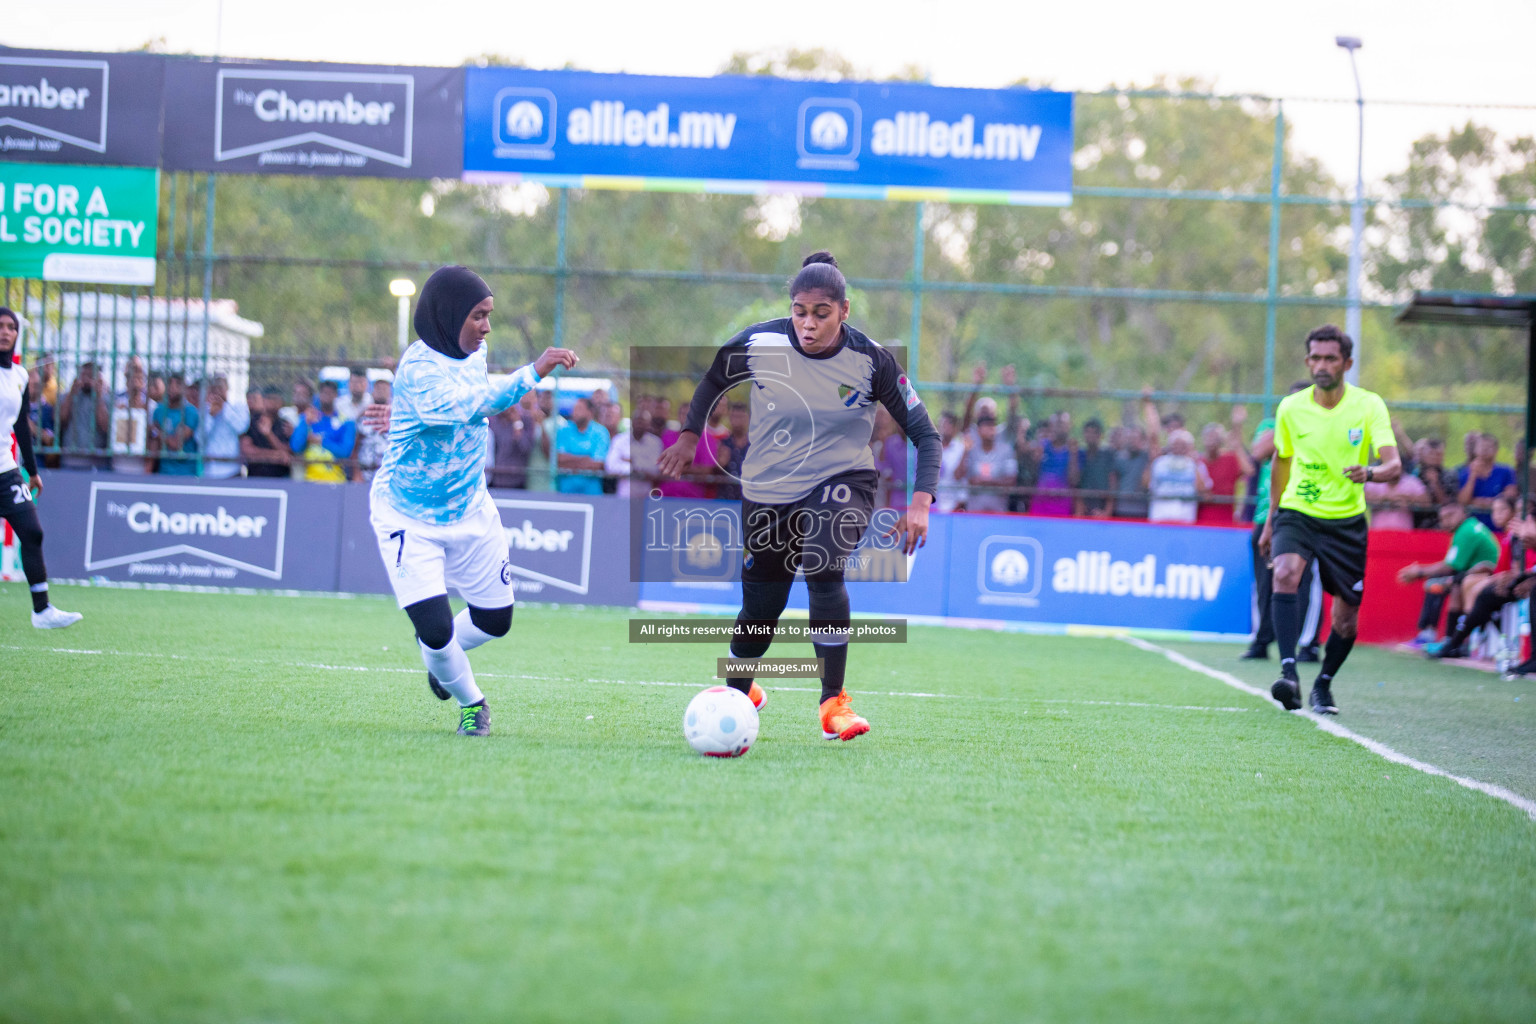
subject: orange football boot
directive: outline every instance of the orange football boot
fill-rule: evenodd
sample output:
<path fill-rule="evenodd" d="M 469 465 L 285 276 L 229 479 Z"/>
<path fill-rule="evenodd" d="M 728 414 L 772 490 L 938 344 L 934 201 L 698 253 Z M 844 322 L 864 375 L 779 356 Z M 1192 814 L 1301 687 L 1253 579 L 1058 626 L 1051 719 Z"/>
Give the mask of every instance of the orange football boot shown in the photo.
<path fill-rule="evenodd" d="M 760 711 L 765 706 L 767 698 L 766 693 L 754 680 L 751 684 L 748 696 L 755 708 Z"/>
<path fill-rule="evenodd" d="M 820 717 L 824 739 L 831 740 L 839 739 L 847 741 L 870 731 L 870 724 L 852 710 L 850 696 L 845 691 L 823 702 L 820 707 Z"/>

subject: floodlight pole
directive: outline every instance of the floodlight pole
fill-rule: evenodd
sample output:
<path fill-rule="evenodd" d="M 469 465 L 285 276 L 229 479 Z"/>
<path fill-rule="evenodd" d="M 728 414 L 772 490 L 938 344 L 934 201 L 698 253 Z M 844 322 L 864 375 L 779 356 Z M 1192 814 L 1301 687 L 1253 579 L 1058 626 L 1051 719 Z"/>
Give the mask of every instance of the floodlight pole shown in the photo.
<path fill-rule="evenodd" d="M 1525 450 L 1517 469 L 1520 494 L 1520 504 L 1517 518 L 1523 518 L 1529 514 L 1531 494 L 1530 466 L 1533 449 L 1536 449 L 1536 307 L 1532 307 L 1528 326 L 1527 375 L 1525 429 Z M 1522 545 L 1517 534 L 1513 543 L 1515 559 L 1512 564 L 1518 571 L 1524 565 L 1519 559 Z"/>
<path fill-rule="evenodd" d="M 1336 44 L 1348 52 L 1357 92 L 1358 129 L 1357 134 L 1357 175 L 1354 198 L 1351 210 L 1351 230 L 1352 236 L 1348 267 L 1346 322 L 1346 333 L 1354 340 L 1354 364 L 1346 373 L 1346 381 L 1351 384 L 1358 384 L 1362 358 L 1363 340 L 1361 336 L 1361 274 L 1364 212 L 1363 195 L 1363 151 L 1364 101 L 1355 53 L 1363 44 L 1358 37 L 1336 37 Z"/>
<path fill-rule="evenodd" d="M 416 293 L 414 281 L 408 278 L 399 278 L 390 282 L 389 291 L 398 301 L 397 340 L 399 353 L 403 354 L 410 342 L 408 327 L 411 297 Z"/>
<path fill-rule="evenodd" d="M 1516 515 L 1516 522 L 1529 515 L 1531 494 L 1531 453 L 1536 444 L 1536 304 L 1532 305 L 1528 319 L 1526 406 L 1523 450 L 1516 470 L 1519 499 Z M 1504 642 L 1497 662 L 1502 675 L 1510 665 L 1519 662 L 1520 640 L 1518 631 L 1512 628 L 1502 628 Z M 1512 531 L 1511 544 L 1511 566 L 1518 574 L 1525 566 L 1527 545 L 1518 531 Z M 1514 626 L 1507 609 L 1503 621 L 1506 627 Z"/>

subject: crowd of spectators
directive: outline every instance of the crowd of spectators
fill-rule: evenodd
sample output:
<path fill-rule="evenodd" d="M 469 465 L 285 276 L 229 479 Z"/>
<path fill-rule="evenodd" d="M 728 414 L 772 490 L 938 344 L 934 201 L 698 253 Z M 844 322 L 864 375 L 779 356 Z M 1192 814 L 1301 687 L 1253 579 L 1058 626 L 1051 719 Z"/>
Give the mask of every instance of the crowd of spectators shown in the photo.
<path fill-rule="evenodd" d="M 129 356 L 122 365 L 123 387 L 115 391 L 94 360 L 82 361 L 67 388 L 58 383 L 54 360 L 44 358 L 29 373 L 29 414 L 34 435 L 47 467 L 227 479 L 242 475 L 336 482 L 370 479 L 383 457 L 384 439 L 360 414 L 370 403 L 390 403 L 391 378 L 388 371 L 377 371 L 370 387 L 367 370 L 353 369 L 345 396 L 334 381 L 297 381 L 288 405 L 277 387 L 250 388 L 242 400 L 231 396 L 228 378 L 220 374 L 189 381 L 182 372 L 149 373 L 139 356 Z"/>
<path fill-rule="evenodd" d="M 694 464 L 680 480 L 661 480 L 657 466 L 662 451 L 681 433 L 670 400 L 656 395 L 636 395 L 629 417 L 604 387 L 571 401 L 567 415 L 556 410 L 554 393 L 548 389 L 529 393 L 515 406 L 491 418 L 486 467 L 488 486 L 579 494 L 615 493 L 627 497 L 635 487 L 658 488 L 667 496 L 719 497 L 730 488 L 726 472 L 733 452 L 746 453 L 745 415 L 737 416 L 741 429 L 734 439 L 723 409 L 712 421 L 699 446 Z"/>
<path fill-rule="evenodd" d="M 1268 508 L 1269 461 L 1274 451 L 1272 418 L 1250 427 L 1242 405 L 1193 431 L 1182 412 L 1159 409 L 1149 390 L 1111 426 L 1092 416 L 1078 428 L 1068 410 L 1056 410 L 1037 423 L 1023 410 L 1013 366 L 998 375 L 1005 399 L 986 396 L 987 369 L 978 364 L 962 408 L 938 415 L 942 452 L 936 509 L 943 511 L 1226 525 L 1262 523 Z M 372 480 L 387 450 L 387 423 L 365 411 L 392 402 L 389 371 L 353 369 L 346 379 L 294 380 L 288 402 L 276 387 L 253 388 L 232 401 L 225 376 L 188 380 L 180 373 L 153 374 L 133 355 L 123 363 L 120 390 L 93 360 L 82 361 L 66 387 L 47 356 L 29 372 L 30 423 L 42 458 L 49 468 L 186 476 L 284 478 L 326 483 Z M 1536 514 L 1517 518 L 1518 482 L 1514 465 L 1500 461 L 1500 441 L 1492 433 L 1465 433 L 1459 465 L 1447 466 L 1447 444 L 1439 437 L 1412 438 L 1397 421 L 1392 422 L 1405 471 L 1397 481 L 1364 484 L 1372 530 L 1440 529 L 1452 535 L 1443 561 L 1403 569 L 1402 582 L 1423 583 L 1425 595 L 1417 642 L 1436 657 L 1464 654 L 1498 612 L 1536 588 L 1536 554 L 1519 569 L 1511 567 L 1511 544 L 1536 545 Z M 489 421 L 485 469 L 489 487 L 588 495 L 654 493 L 669 497 L 737 499 L 750 446 L 748 405 L 723 399 L 712 411 L 691 465 L 678 480 L 661 479 L 657 461 L 680 434 L 679 411 L 667 395 L 636 393 L 629 414 L 605 387 L 575 397 L 538 389 Z M 871 445 L 880 505 L 904 508 L 911 447 L 888 411 L 878 406 Z M 1536 658 L 1521 670 L 1536 672 Z"/>
<path fill-rule="evenodd" d="M 937 417 L 943 448 L 937 509 L 942 510 L 1218 524 L 1251 523 L 1265 492 L 1273 422 L 1266 419 L 1249 432 L 1245 407 L 1234 406 L 1225 420 L 1207 422 L 1195 433 L 1179 410 L 1160 410 L 1149 394 L 1114 426 L 1092 417 L 1079 426 L 1061 409 L 1036 422 L 1022 409 L 1012 366 L 998 376 L 1007 399 L 986 396 L 987 369 L 978 364 L 962 408 Z M 384 457 L 388 438 L 363 411 L 392 400 L 389 371 L 353 369 L 346 380 L 294 381 L 287 403 L 276 387 L 251 388 L 240 402 L 222 375 L 187 381 L 181 373 L 151 374 L 137 355 L 124 363 L 119 391 L 93 361 L 82 362 L 67 387 L 57 379 L 55 362 L 44 357 L 30 373 L 31 422 L 49 467 L 228 478 L 241 475 L 332 483 L 370 480 Z M 678 411 L 664 394 L 635 394 L 630 414 L 604 387 L 555 409 L 555 394 L 541 389 L 490 420 L 485 472 L 491 487 L 580 494 L 630 493 L 635 486 L 677 497 L 737 499 L 749 442 L 747 405 L 723 400 L 713 412 L 689 470 L 678 480 L 661 480 L 655 468 L 660 454 L 679 434 Z M 1445 441 L 1434 437 L 1412 439 L 1394 422 L 1405 471 L 1398 481 L 1365 485 L 1374 530 L 1438 528 L 1442 505 L 1457 500 L 1482 524 L 1495 528 L 1495 500 L 1515 498 L 1515 468 L 1499 459 L 1500 443 L 1491 433 L 1467 433 L 1460 466 L 1448 467 Z M 903 505 L 910 449 L 895 422 L 879 408 L 872 446 L 883 504 Z"/>
<path fill-rule="evenodd" d="M 1071 413 L 1059 409 L 1037 425 L 1022 409 L 1017 391 L 1009 393 L 1005 412 L 996 399 L 980 394 L 988 372 L 978 365 L 962 412 L 944 411 L 938 420 L 943 450 L 937 506 L 941 511 L 1010 512 L 1052 517 L 1076 516 L 1186 523 L 1247 522 L 1257 465 L 1245 436 L 1246 409 L 1234 406 L 1227 423 L 1209 422 L 1200 431 L 1198 446 L 1181 412 L 1161 413 L 1149 396 L 1143 398 L 1138 417 L 1107 429 L 1099 418 L 1090 418 L 1075 432 Z M 1008 390 L 1017 384 L 1012 366 L 1002 368 L 1001 383 Z"/>
<path fill-rule="evenodd" d="M 987 377 L 985 366 L 976 366 L 962 411 L 945 411 L 938 418 L 943 450 L 937 507 L 943 511 L 1002 512 L 1209 524 L 1251 524 L 1267 501 L 1268 464 L 1273 452 L 1273 419 L 1265 419 L 1249 431 L 1246 408 L 1234 405 L 1225 420 L 1206 422 L 1195 435 L 1179 410 L 1161 411 L 1146 391 L 1136 412 L 1108 430 L 1099 418 L 1089 418 L 1076 433 L 1070 412 L 1060 409 L 1036 424 L 1022 409 L 1016 391 L 1005 402 L 982 394 Z M 1394 420 L 1393 427 L 1405 470 L 1399 481 L 1365 485 L 1373 530 L 1439 529 L 1439 509 L 1448 502 L 1461 502 L 1474 518 L 1493 528 L 1501 499 L 1512 503 L 1518 492 L 1515 468 L 1499 461 L 1500 441 L 1490 433 L 1470 432 L 1463 437 L 1464 461 L 1454 469 L 1446 467 L 1445 441 L 1434 437 L 1414 439 Z M 999 378 L 1005 390 L 1017 384 L 1013 367 L 1004 367 Z M 1309 386 L 1299 381 L 1291 391 Z"/>

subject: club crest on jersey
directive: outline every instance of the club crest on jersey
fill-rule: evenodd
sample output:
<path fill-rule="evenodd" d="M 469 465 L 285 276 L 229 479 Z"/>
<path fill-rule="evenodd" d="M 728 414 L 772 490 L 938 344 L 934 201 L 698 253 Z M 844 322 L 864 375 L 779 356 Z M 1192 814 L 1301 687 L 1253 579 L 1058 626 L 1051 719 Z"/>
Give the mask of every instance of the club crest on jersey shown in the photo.
<path fill-rule="evenodd" d="M 921 400 L 906 375 L 900 375 L 898 379 L 898 388 L 903 397 L 908 410 L 921 404 Z"/>
<path fill-rule="evenodd" d="M 1349 441 L 1352 446 L 1358 446 L 1363 440 L 1363 428 L 1350 428 L 1348 432 L 1348 437 Z"/>
<path fill-rule="evenodd" d="M 861 394 L 857 388 L 847 385 L 838 385 L 839 399 L 845 407 L 852 408 L 865 403 Z"/>

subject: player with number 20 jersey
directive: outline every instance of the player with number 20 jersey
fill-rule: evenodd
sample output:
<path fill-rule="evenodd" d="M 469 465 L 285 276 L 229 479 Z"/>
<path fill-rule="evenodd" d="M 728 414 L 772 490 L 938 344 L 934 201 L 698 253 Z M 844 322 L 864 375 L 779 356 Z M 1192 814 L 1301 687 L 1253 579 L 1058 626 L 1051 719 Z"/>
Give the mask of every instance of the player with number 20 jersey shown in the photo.
<path fill-rule="evenodd" d="M 16 361 L 15 352 L 19 338 L 20 317 L 9 308 L 0 307 L 0 518 L 11 525 L 19 544 L 24 574 L 28 582 L 33 606 L 31 621 L 35 628 L 65 628 L 80 620 L 81 614 L 62 610 L 50 603 L 48 581 L 42 550 L 43 533 L 38 516 L 35 497 L 42 486 L 32 445 L 28 408 L 28 372 Z M 11 434 L 27 473 L 26 481 L 12 453 Z"/>

